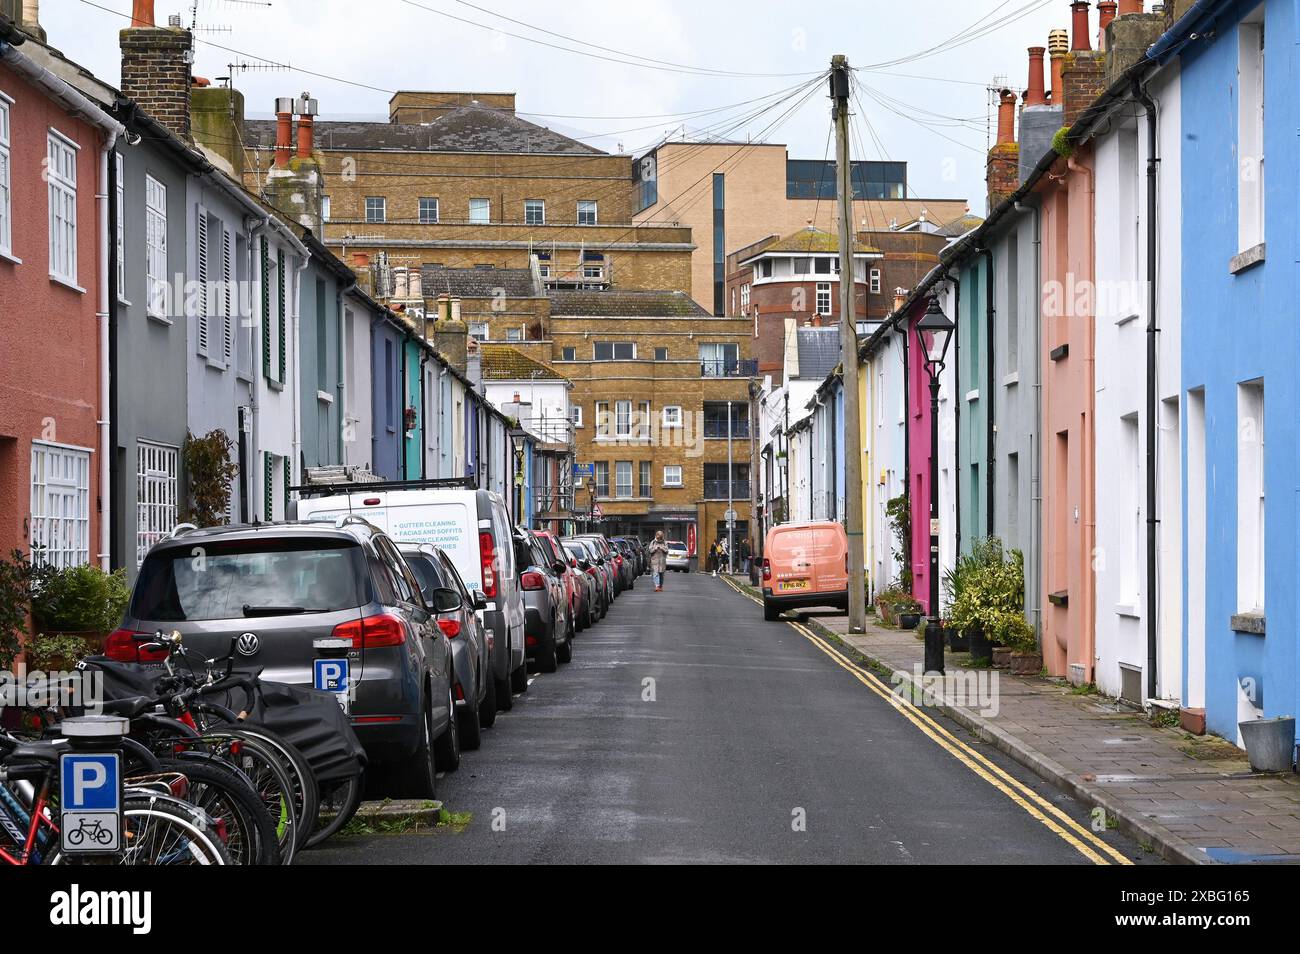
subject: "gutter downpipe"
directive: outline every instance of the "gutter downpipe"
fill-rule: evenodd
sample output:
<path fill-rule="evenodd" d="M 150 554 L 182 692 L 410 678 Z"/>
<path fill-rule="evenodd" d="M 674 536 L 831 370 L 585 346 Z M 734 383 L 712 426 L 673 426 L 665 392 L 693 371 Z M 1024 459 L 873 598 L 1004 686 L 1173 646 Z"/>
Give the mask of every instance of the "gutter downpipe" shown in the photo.
<path fill-rule="evenodd" d="M 992 251 L 986 245 L 977 249 L 984 258 L 985 263 L 986 335 L 986 391 L 984 403 L 986 422 L 986 458 L 985 462 L 986 510 L 986 536 L 995 536 L 995 441 L 996 433 L 995 410 L 995 349 L 996 313 L 994 286 L 994 265 Z"/>
<path fill-rule="evenodd" d="M 1084 455 L 1082 500 L 1091 502 L 1092 508 L 1084 527 L 1084 553 L 1095 553 L 1096 541 L 1095 405 L 1087 422 L 1092 434 L 1092 440 L 1084 439 L 1081 451 Z M 1096 659 L 1095 608 L 1094 604 L 1095 589 L 1094 585 L 1088 588 L 1089 599 L 1082 601 L 1079 630 L 1084 644 L 1089 680 L 1095 668 Z M 1087 223 L 1095 223 L 1095 175 L 1093 170 L 1078 163 L 1073 153 L 1067 159 L 1067 167 L 1071 173 L 1086 178 L 1088 200 Z M 1086 367 L 1086 395 L 1095 396 L 1095 355 L 1096 315 L 1089 317 L 1087 328 Z M 1088 238 L 1089 261 L 1095 264 L 1095 249 L 1096 237 L 1094 231 Z"/>
<path fill-rule="evenodd" d="M 1146 89 L 1135 80 L 1133 92 L 1146 111 L 1148 147 L 1146 178 L 1147 194 L 1146 253 L 1147 308 L 1146 349 L 1146 426 L 1145 431 L 1146 551 L 1147 600 L 1145 609 L 1147 636 L 1147 697 L 1157 697 L 1158 634 L 1157 543 L 1159 518 L 1157 512 L 1157 421 L 1157 336 L 1159 332 L 1157 317 L 1157 271 L 1158 265 L 1157 230 L 1158 198 L 1157 193 L 1159 158 L 1157 154 L 1157 113 L 1155 105 Z"/>
<path fill-rule="evenodd" d="M 961 524 L 960 413 L 960 335 L 955 333 L 952 337 L 953 357 L 953 375 L 952 390 L 954 433 L 953 478 L 952 482 L 954 505 L 954 561 L 960 558 L 962 538 Z M 961 280 L 950 272 L 946 272 L 945 277 L 954 288 L 954 312 L 956 316 L 955 322 L 960 328 L 961 302 L 960 296 Z"/>
<path fill-rule="evenodd" d="M 905 310 L 901 314 L 903 325 L 901 332 L 902 349 L 903 393 L 905 414 L 904 433 L 903 493 L 910 519 L 912 502 L 911 491 L 911 470 L 910 447 L 911 423 L 909 341 L 910 321 Z M 900 570 L 906 572 L 914 580 L 914 574 L 912 570 L 912 533 L 903 534 L 903 565 Z M 895 331 L 899 330 L 896 322 Z"/>
<path fill-rule="evenodd" d="M 292 323 L 293 335 L 293 375 L 292 450 L 293 456 L 290 466 L 290 478 L 295 464 L 300 468 L 299 480 L 305 475 L 305 462 L 302 458 L 302 423 L 301 358 L 300 349 L 302 275 L 309 265 L 311 258 L 311 252 L 303 246 L 301 250 L 302 256 L 299 264 L 294 270 L 293 307 Z"/>
<path fill-rule="evenodd" d="M 258 366 L 255 360 L 250 387 L 250 434 L 248 455 L 251 466 L 244 478 L 245 491 L 244 495 L 253 524 L 261 522 L 254 489 L 257 474 L 261 465 L 259 460 L 260 436 L 260 402 L 263 378 L 267 369 Z M 249 233 L 248 252 L 250 262 L 248 274 L 257 276 L 259 291 L 256 301 L 260 304 L 255 306 L 250 302 L 250 307 L 259 307 L 263 296 L 261 285 L 266 280 L 259 266 L 260 260 L 257 254 L 259 240 L 264 244 L 267 240 L 266 233 L 270 226 L 270 215 L 263 215 L 259 224 L 253 224 L 257 219 L 248 220 Z M 258 322 L 255 326 L 261 333 L 262 323 L 269 321 L 269 316 L 259 311 Z M 261 354 L 261 348 L 250 340 L 250 354 Z"/>
<path fill-rule="evenodd" d="M 114 450 L 115 428 L 112 402 L 116 391 L 112 373 L 115 362 L 110 359 L 115 339 L 116 312 L 114 291 L 116 270 L 116 241 L 112 228 L 116 220 L 115 201 L 116 163 L 108 161 L 119 134 L 119 130 L 109 130 L 99 156 L 99 190 L 96 194 L 100 239 L 98 288 L 99 296 L 98 322 L 99 350 L 99 427 L 101 455 L 99 463 L 99 564 L 105 572 L 111 570 L 112 526 L 113 517 L 111 471 Z"/>
<path fill-rule="evenodd" d="M 1031 533 L 1037 558 L 1034 562 L 1033 579 L 1026 581 L 1034 630 L 1041 638 L 1041 609 L 1042 525 L 1041 511 L 1042 499 L 1041 488 L 1042 446 L 1041 391 L 1041 361 L 1036 357 L 1034 361 L 1035 375 L 1033 386 L 1034 392 L 1035 426 L 1030 438 L 1031 442 L 1030 464 L 1031 468 Z M 1032 209 L 1034 220 L 1034 288 L 1041 288 L 1041 210 L 1036 203 Z M 1039 356 L 1041 343 L 1041 322 L 1035 308 L 1035 332 L 1034 355 Z M 1015 202 L 1016 212 L 1024 213 L 1031 210 L 1020 202 Z"/>

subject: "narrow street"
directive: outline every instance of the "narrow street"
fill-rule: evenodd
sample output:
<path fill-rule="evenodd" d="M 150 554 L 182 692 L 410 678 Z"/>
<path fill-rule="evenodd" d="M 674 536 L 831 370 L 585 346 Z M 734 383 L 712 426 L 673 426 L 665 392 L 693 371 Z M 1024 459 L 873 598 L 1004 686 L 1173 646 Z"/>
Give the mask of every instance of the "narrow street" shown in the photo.
<path fill-rule="evenodd" d="M 646 578 L 616 603 L 609 618 L 577 638 L 573 662 L 553 675 L 535 677 L 531 687 L 485 736 L 481 751 L 466 754 L 459 771 L 439 779 L 439 797 L 450 811 L 473 813 L 465 830 L 342 837 L 300 857 L 303 863 L 754 862 L 907 863 L 1117 863 L 1107 846 L 1137 864 L 1153 860 L 1117 831 L 1093 836 L 1085 806 L 1045 785 L 933 712 L 934 720 L 1041 798 L 1015 788 L 1016 800 L 935 742 L 812 641 L 786 623 L 763 623 L 761 607 L 712 576 L 670 574 L 664 592 L 656 595 Z M 1056 806 L 1081 827 L 1070 829 L 1048 807 Z"/>

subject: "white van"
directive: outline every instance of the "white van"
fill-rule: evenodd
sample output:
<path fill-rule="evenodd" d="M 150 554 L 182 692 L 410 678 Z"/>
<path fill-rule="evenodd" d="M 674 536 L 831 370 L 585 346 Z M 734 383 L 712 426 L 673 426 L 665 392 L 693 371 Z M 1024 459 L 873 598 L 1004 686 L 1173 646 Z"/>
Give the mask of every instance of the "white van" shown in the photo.
<path fill-rule="evenodd" d="M 348 484 L 346 494 L 301 497 L 297 502 L 297 520 L 335 519 L 349 513 L 361 516 L 397 541 L 432 544 L 444 550 L 452 560 L 468 589 L 484 598 L 479 612 L 485 628 L 493 633 L 493 664 L 498 709 L 509 710 L 512 706 L 512 693 L 527 690 L 525 646 L 525 609 L 517 575 L 509 516 L 503 498 L 492 491 L 465 488 L 389 489 L 365 489 L 365 484 Z"/>

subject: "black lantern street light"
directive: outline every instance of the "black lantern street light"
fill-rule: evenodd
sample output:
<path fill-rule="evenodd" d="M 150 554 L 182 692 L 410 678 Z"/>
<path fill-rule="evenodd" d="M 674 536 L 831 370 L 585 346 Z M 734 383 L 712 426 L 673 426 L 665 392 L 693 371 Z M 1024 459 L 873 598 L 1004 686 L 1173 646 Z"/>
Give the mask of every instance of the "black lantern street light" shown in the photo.
<path fill-rule="evenodd" d="M 916 325 L 915 330 L 930 382 L 931 408 L 930 491 L 929 611 L 924 640 L 925 671 L 944 673 L 943 635 L 939 615 L 939 546 L 938 425 L 940 377 L 945 365 L 944 361 L 954 328 L 953 323 L 943 312 L 936 297 L 931 297 L 925 314 Z"/>

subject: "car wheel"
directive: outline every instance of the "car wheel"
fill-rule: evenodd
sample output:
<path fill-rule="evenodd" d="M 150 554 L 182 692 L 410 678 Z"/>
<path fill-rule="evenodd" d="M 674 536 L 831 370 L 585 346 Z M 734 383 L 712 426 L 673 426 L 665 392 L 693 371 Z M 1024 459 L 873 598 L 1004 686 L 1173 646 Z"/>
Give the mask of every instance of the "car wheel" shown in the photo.
<path fill-rule="evenodd" d="M 527 693 L 528 685 L 527 658 L 515 669 L 511 672 L 509 690 L 514 693 Z"/>
<path fill-rule="evenodd" d="M 452 695 L 449 688 L 447 696 L 449 720 L 448 725 L 436 741 L 434 747 L 436 768 L 443 771 L 454 771 L 459 767 L 461 750 L 460 737 L 458 726 L 459 719 Z"/>
<path fill-rule="evenodd" d="M 459 737 L 459 747 L 461 751 L 470 751 L 477 750 L 481 744 L 480 709 L 471 702 L 456 712 L 457 726 Z"/>
<path fill-rule="evenodd" d="M 437 770 L 432 733 L 432 712 L 426 704 L 422 709 L 421 736 L 416 749 L 410 758 L 399 770 L 400 774 L 398 780 L 399 796 L 418 798 L 436 798 L 436 774 Z"/>
<path fill-rule="evenodd" d="M 479 706 L 479 721 L 481 727 L 488 728 L 494 725 L 498 709 L 497 704 L 497 681 L 493 678 L 489 667 L 486 677 L 481 674 L 480 678 L 486 678 L 486 687 L 483 699 Z"/>
<path fill-rule="evenodd" d="M 556 625 L 553 619 L 550 629 L 549 636 L 543 641 L 536 658 L 537 667 L 541 673 L 554 673 L 557 669 L 557 644 Z"/>
<path fill-rule="evenodd" d="M 556 647 L 556 658 L 559 663 L 566 664 L 570 662 L 572 658 L 573 639 L 571 634 L 567 640 L 562 644 Z"/>
<path fill-rule="evenodd" d="M 781 615 L 781 611 L 777 608 L 765 602 L 763 606 L 764 617 L 765 621 L 777 621 Z"/>

